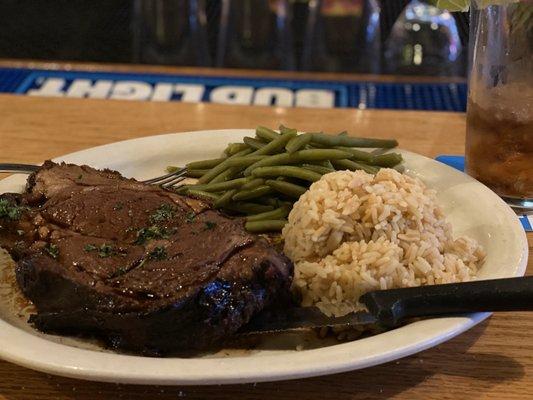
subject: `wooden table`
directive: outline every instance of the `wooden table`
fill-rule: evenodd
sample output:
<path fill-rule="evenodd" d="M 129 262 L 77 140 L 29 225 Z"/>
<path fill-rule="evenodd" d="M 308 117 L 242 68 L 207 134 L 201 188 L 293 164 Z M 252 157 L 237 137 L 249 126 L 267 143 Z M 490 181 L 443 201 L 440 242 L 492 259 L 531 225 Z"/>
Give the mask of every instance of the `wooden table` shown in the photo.
<path fill-rule="evenodd" d="M 272 399 L 386 399 L 528 399 L 533 397 L 533 315 L 525 313 L 496 315 L 455 339 L 416 355 L 383 365 L 359 371 L 294 381 L 214 387 L 166 387 L 121 385 L 87 382 L 52 376 L 0 361 L 0 399 L 173 399 L 180 397 L 191 399 Z M 158 103 L 36 98 L 5 95 L 0 97 L 0 162 L 35 162 L 92 146 L 159 133 L 214 128 L 251 128 L 258 125 L 275 126 L 281 123 L 304 130 L 348 131 L 374 137 L 396 137 L 403 148 L 433 157 L 439 154 L 462 154 L 464 146 L 465 117 L 458 113 L 430 112 L 293 109 L 242 106 L 236 107 L 202 104 Z M 533 274 L 533 262 L 529 260 L 528 272 Z M 533 235 L 528 234 L 531 255 Z"/>

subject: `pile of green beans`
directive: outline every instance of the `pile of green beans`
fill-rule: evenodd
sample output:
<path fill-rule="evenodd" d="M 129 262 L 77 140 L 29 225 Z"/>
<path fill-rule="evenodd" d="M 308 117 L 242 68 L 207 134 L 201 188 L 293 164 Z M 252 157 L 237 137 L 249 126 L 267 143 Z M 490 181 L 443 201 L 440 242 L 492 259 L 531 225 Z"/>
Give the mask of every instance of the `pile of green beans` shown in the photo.
<path fill-rule="evenodd" d="M 242 143 L 230 143 L 219 158 L 192 162 L 186 165 L 187 176 L 198 179 L 197 184 L 180 186 L 177 190 L 179 193 L 206 200 L 218 209 L 247 216 L 245 226 L 248 231 L 258 233 L 280 231 L 286 223 L 286 219 L 293 205 L 312 183 L 317 181 L 325 174 L 339 170 L 361 170 L 375 175 L 380 168 L 401 168 L 402 156 L 398 153 L 387 153 L 388 150 L 397 146 L 397 141 L 392 139 L 375 139 L 349 136 L 345 131 L 335 135 L 311 132 L 298 134 L 296 129 L 280 126 L 278 131 L 261 126 L 256 129 L 256 137 L 245 137 Z M 379 150 L 365 151 L 360 148 L 371 148 Z M 178 167 L 169 167 L 169 172 Z"/>

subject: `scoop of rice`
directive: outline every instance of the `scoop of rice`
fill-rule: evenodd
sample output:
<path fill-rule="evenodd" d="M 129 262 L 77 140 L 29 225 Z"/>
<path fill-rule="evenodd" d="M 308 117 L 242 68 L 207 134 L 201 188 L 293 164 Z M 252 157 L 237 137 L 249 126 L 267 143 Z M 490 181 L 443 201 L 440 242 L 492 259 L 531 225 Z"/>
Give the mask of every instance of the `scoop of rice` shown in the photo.
<path fill-rule="evenodd" d="M 340 316 L 361 308 L 358 300 L 361 295 L 372 290 L 466 281 L 473 279 L 484 256 L 483 248 L 473 240 L 465 237 L 453 240 L 452 231 L 436 201 L 435 191 L 429 189 L 419 180 L 400 173 L 392 169 L 381 169 L 375 176 L 361 171 L 339 171 L 325 175 L 304 194 L 294 206 L 282 233 L 285 241 L 284 251 L 295 263 L 294 289 L 301 292 L 304 306 L 315 305 L 326 314 Z"/>

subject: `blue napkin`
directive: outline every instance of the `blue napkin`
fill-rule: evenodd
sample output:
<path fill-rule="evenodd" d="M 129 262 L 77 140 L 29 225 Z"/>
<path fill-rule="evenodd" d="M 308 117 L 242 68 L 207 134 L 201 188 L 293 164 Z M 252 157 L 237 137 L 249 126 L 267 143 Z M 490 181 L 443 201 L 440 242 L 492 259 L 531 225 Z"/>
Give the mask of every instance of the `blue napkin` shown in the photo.
<path fill-rule="evenodd" d="M 436 157 L 436 160 L 454 168 L 463 172 L 464 172 L 464 156 L 450 155 L 441 155 Z M 533 215 L 523 215 L 518 217 L 523 226 L 527 233 L 533 231 Z"/>

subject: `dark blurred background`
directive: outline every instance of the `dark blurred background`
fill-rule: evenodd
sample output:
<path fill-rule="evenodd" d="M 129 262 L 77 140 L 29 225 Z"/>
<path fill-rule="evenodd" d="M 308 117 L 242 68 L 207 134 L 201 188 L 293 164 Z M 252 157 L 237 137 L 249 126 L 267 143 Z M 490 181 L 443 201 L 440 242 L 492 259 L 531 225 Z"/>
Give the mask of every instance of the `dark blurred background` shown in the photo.
<path fill-rule="evenodd" d="M 137 42 L 139 33 L 135 18 L 143 2 L 130 0 L 2 0 L 0 4 L 0 58 L 82 61 L 97 62 L 130 63 L 135 62 L 144 63 L 182 65 L 198 65 L 195 60 L 185 58 L 165 59 L 155 59 L 148 56 L 140 57 Z M 216 65 L 220 20 L 223 6 L 221 0 L 205 0 L 203 6 L 206 18 L 207 58 L 202 63 L 211 66 Z M 382 59 L 386 42 L 390 35 L 393 25 L 409 2 L 404 0 L 381 0 L 379 4 L 381 9 L 379 24 L 381 30 L 379 51 Z M 306 1 L 298 1 L 290 5 L 292 17 L 291 31 L 294 35 L 292 43 L 296 60 L 304 51 L 303 37 L 307 24 L 308 10 Z M 468 24 L 467 15 L 459 13 L 453 15 L 463 49 L 468 41 Z M 300 69 L 297 62 L 291 66 L 275 65 L 266 67 L 273 69 Z M 427 70 L 427 75 L 439 75 L 438 71 Z M 407 69 L 403 71 L 388 70 L 385 72 L 410 73 Z M 348 72 L 377 72 L 356 69 Z M 306 69 L 321 70 L 321 65 Z M 324 65 L 323 70 L 338 68 Z M 461 75 L 465 72 L 461 69 L 457 74 Z M 240 66 L 227 64 L 221 66 Z M 346 72 L 346 68 L 339 69 Z"/>

